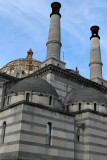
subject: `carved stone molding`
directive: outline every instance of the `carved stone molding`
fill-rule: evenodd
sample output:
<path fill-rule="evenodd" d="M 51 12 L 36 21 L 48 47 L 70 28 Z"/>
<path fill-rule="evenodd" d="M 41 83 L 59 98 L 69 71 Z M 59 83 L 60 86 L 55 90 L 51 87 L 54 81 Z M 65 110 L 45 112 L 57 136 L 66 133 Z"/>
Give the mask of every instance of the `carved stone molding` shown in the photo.
<path fill-rule="evenodd" d="M 43 75 L 47 75 L 48 73 L 52 73 L 60 76 L 64 78 L 66 78 L 72 81 L 74 81 L 87 87 L 92 87 L 98 90 L 99 90 L 104 93 L 107 94 L 107 87 L 101 85 L 97 83 L 85 78 L 78 74 L 73 72 L 70 72 L 57 66 L 55 66 L 51 64 L 48 65 L 42 68 L 30 75 L 28 76 L 35 76 L 40 77 L 38 76 L 42 77 Z"/>

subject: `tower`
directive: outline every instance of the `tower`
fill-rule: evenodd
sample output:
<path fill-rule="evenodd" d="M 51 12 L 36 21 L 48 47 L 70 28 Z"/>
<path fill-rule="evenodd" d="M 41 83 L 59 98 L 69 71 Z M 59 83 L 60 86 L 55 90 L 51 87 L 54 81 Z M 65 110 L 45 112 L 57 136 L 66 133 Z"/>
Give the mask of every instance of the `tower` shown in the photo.
<path fill-rule="evenodd" d="M 61 4 L 57 2 L 53 2 L 51 5 L 52 9 L 52 13 L 50 15 L 51 20 L 50 21 L 50 26 L 49 30 L 48 41 L 46 45 L 47 45 L 47 59 L 52 58 L 54 58 L 60 60 L 60 51 L 62 44 L 61 45 L 60 30 L 60 22 L 61 14 L 59 13 L 61 6 Z"/>
<path fill-rule="evenodd" d="M 58 66 L 62 67 L 60 68 L 65 68 L 65 63 L 61 61 L 60 57 L 61 47 L 62 46 L 61 41 L 61 37 L 60 24 L 61 14 L 58 12 L 60 12 L 61 4 L 58 2 L 53 2 L 51 5 L 52 9 L 52 13 L 50 15 L 50 24 L 48 38 L 48 42 L 46 43 L 47 49 L 47 53 L 46 60 L 42 63 L 41 67 L 43 67 L 48 64 L 52 64 Z"/>
<path fill-rule="evenodd" d="M 90 79 L 93 81 L 98 82 L 98 78 L 102 79 L 102 64 L 103 66 L 101 59 L 100 43 L 100 41 L 99 43 L 100 38 L 98 34 L 99 30 L 99 27 L 97 26 L 93 26 L 90 28 L 92 35 L 90 38 L 91 42 L 90 57 L 90 62 L 89 67 L 90 65 Z"/>

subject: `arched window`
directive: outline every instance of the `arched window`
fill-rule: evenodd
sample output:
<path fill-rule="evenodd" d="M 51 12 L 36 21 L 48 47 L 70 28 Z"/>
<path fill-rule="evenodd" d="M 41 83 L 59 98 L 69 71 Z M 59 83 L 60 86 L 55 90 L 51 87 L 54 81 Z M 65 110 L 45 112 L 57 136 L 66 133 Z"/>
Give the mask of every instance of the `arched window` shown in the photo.
<path fill-rule="evenodd" d="M 94 111 L 96 111 L 96 103 L 94 103 Z"/>
<path fill-rule="evenodd" d="M 46 128 L 46 144 L 51 145 L 51 137 L 52 127 L 52 123 L 50 122 L 48 122 Z"/>
<path fill-rule="evenodd" d="M 4 121 L 2 127 L 2 131 L 1 138 L 1 142 L 4 143 L 5 134 L 6 126 L 6 121 Z"/>
<path fill-rule="evenodd" d="M 29 100 L 30 94 L 28 92 L 26 95 L 26 101 L 29 102 Z"/>
<path fill-rule="evenodd" d="M 50 96 L 49 99 L 49 105 L 53 104 L 52 103 L 52 96 Z"/>
<path fill-rule="evenodd" d="M 81 111 L 81 103 L 79 103 L 79 111 Z"/>

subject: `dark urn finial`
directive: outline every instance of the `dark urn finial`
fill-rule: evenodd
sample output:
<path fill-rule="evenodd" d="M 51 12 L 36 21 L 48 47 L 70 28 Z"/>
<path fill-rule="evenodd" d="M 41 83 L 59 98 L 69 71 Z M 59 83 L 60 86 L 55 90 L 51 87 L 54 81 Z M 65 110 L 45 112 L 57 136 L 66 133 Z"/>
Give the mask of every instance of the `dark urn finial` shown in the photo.
<path fill-rule="evenodd" d="M 52 9 L 52 14 L 51 12 L 50 17 L 54 14 L 58 14 L 61 18 L 61 14 L 59 13 L 61 6 L 62 5 L 58 2 L 53 2 L 51 5 Z"/>
<path fill-rule="evenodd" d="M 100 36 L 98 34 L 100 28 L 98 27 L 100 26 L 93 26 L 90 28 L 92 35 L 90 38 L 90 40 L 94 37 L 98 37 L 100 40 Z"/>

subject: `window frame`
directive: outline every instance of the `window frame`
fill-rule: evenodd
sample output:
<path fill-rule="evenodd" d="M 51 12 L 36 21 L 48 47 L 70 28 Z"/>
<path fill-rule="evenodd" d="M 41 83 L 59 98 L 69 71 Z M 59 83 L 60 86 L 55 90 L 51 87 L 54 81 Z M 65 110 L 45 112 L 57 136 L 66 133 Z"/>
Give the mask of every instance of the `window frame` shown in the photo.
<path fill-rule="evenodd" d="M 52 143 L 52 123 L 50 122 L 48 122 L 46 126 L 46 143 L 47 145 L 51 145 Z"/>
<path fill-rule="evenodd" d="M 81 111 L 81 105 L 82 107 L 81 103 L 78 103 L 78 110 Z"/>
<path fill-rule="evenodd" d="M 94 103 L 94 111 L 97 111 L 97 103 Z"/>
<path fill-rule="evenodd" d="M 49 97 L 49 105 L 50 107 L 53 103 L 53 96 L 51 94 Z"/>
<path fill-rule="evenodd" d="M 5 138 L 6 126 L 6 121 L 4 121 L 2 125 L 2 131 L 1 138 L 1 142 L 3 145 Z"/>

